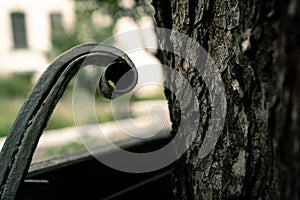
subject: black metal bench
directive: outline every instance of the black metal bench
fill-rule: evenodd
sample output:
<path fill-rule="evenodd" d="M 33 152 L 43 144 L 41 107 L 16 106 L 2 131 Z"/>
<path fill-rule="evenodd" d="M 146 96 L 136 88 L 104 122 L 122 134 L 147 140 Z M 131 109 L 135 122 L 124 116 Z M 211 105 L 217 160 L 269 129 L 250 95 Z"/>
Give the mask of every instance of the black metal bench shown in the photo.
<path fill-rule="evenodd" d="M 31 165 L 27 176 L 18 193 L 18 199 L 70 199 L 123 199 L 152 199 L 172 199 L 171 177 L 172 165 L 157 171 L 146 173 L 139 173 L 135 174 L 118 171 L 103 164 L 84 150 L 83 152 L 77 153 L 55 158 L 42 162 Z M 131 139 L 123 141 L 117 145 L 124 149 L 135 152 L 150 151 L 159 148 L 170 140 L 169 132 L 163 132 L 157 137 L 144 140 Z M 110 146 L 104 146 L 96 150 L 103 156 L 114 156 L 119 153 L 110 148 Z"/>
<path fill-rule="evenodd" d="M 99 66 L 106 66 L 100 80 L 99 87 L 100 92 L 104 97 L 113 98 L 126 93 L 133 89 L 137 82 L 137 72 L 134 65 L 125 53 L 116 48 L 102 44 L 96 43 L 87 43 L 75 47 L 58 57 L 48 68 L 43 74 L 29 95 L 22 107 L 13 125 L 2 149 L 0 156 L 0 199 L 83 199 L 88 199 L 92 198 L 103 199 L 114 199 L 139 198 L 139 194 L 143 194 L 143 199 L 152 199 L 156 197 L 160 199 L 171 199 L 170 176 L 171 166 L 167 168 L 150 173 L 142 174 L 132 174 L 116 171 L 102 164 L 86 152 L 57 158 L 30 166 L 31 160 L 39 139 L 55 106 L 63 94 L 69 82 L 83 64 L 93 64 Z M 159 146 L 170 140 L 170 133 L 163 133 L 158 137 L 147 140 L 130 140 L 124 141 L 119 145 L 123 148 L 134 151 L 146 151 Z M 130 79 L 120 88 L 110 85 L 109 80 L 115 83 L 128 71 L 130 74 Z M 107 156 L 114 156 L 115 152 L 102 146 L 98 151 Z"/>

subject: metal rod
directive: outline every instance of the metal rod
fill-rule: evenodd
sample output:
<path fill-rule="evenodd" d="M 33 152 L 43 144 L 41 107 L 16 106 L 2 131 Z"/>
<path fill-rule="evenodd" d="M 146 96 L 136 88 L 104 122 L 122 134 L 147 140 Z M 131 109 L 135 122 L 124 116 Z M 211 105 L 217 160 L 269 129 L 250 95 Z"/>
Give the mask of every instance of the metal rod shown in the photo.
<path fill-rule="evenodd" d="M 105 77 L 107 73 L 103 73 L 100 85 L 100 93 L 108 98 L 113 98 L 112 91 L 116 90 L 116 96 L 122 95 L 135 87 L 137 80 L 137 71 L 133 63 L 124 52 L 114 47 L 97 43 L 87 43 L 75 47 L 69 50 L 54 60 L 40 78 L 35 86 L 34 86 L 19 112 L 19 113 L 11 129 L 0 154 L 0 199 L 14 199 L 20 185 L 24 180 L 26 175 L 39 139 L 46 125 L 48 120 L 60 98 L 63 94 L 69 82 L 79 70 L 82 65 L 87 65 L 92 64 L 100 66 L 109 66 L 110 77 Z M 126 73 L 130 70 L 131 78 L 125 88 L 114 88 L 109 86 L 108 80 L 118 81 L 116 80 L 121 77 L 120 71 L 115 71 L 117 78 L 114 77 L 114 73 L 112 66 L 121 66 L 127 69 L 121 71 Z"/>

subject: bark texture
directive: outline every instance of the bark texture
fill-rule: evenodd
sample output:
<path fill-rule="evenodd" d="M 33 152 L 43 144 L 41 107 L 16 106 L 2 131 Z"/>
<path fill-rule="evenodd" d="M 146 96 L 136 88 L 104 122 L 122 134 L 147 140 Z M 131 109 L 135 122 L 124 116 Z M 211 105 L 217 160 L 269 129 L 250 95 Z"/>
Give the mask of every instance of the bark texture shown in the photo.
<path fill-rule="evenodd" d="M 196 138 L 184 156 L 177 162 L 177 166 L 174 172 L 174 192 L 176 199 L 206 199 L 299 199 L 299 155 L 299 123 L 296 88 L 298 87 L 299 64 L 295 55 L 292 62 L 290 56 L 285 56 L 286 48 L 286 41 L 290 41 L 290 51 L 294 52 L 297 47 L 291 38 L 285 36 L 287 18 L 285 16 L 289 3 L 275 0 L 154 0 L 155 16 L 157 26 L 179 31 L 197 40 L 209 53 L 218 67 L 225 85 L 227 104 L 226 120 L 222 135 L 213 151 L 203 159 L 199 159 L 198 152 L 207 129 L 210 110 L 209 105 L 208 90 L 200 77 L 194 73 L 190 66 L 182 65 L 183 59 L 168 52 L 162 52 L 162 62 L 178 71 L 188 79 L 196 92 L 200 103 L 200 124 Z M 167 88 L 165 93 L 169 103 L 170 114 L 175 135 L 180 123 L 180 110 L 178 101 L 175 95 Z M 170 35 L 163 35 L 158 32 L 162 46 L 167 43 L 182 51 L 188 50 L 188 44 L 177 40 Z M 175 78 L 166 76 L 166 81 L 172 84 Z M 186 137 L 190 133 L 187 128 Z"/>

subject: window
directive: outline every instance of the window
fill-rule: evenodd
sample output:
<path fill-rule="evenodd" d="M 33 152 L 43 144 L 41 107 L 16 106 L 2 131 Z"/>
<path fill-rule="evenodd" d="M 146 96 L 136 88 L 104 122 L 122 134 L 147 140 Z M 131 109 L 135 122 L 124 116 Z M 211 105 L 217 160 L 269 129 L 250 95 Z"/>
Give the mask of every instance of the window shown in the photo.
<path fill-rule="evenodd" d="M 51 24 L 51 28 L 52 32 L 59 31 L 63 30 L 62 19 L 62 14 L 58 13 L 51 13 L 50 16 Z"/>
<path fill-rule="evenodd" d="M 27 42 L 26 26 L 25 21 L 25 17 L 24 13 L 18 12 L 13 12 L 15 13 L 11 13 L 11 19 L 13 36 L 14 48 L 17 49 L 23 49 L 28 47 Z"/>

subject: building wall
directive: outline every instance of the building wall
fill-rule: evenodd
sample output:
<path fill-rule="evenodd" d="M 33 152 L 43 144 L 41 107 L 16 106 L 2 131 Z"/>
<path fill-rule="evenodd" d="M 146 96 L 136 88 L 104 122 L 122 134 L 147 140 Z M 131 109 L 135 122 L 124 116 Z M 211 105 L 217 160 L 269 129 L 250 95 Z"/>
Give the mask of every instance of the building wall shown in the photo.
<path fill-rule="evenodd" d="M 8 1 L 0 0 L 0 73 L 6 73 L 20 71 L 43 71 L 49 65 L 45 53 L 51 49 L 51 26 L 50 13 L 60 13 L 62 16 L 62 22 L 65 29 L 70 28 L 74 19 L 74 0 L 10 0 Z M 24 49 L 14 49 L 13 34 L 11 20 L 11 12 L 21 12 L 25 14 L 25 21 L 27 33 L 27 38 L 28 48 Z"/>

